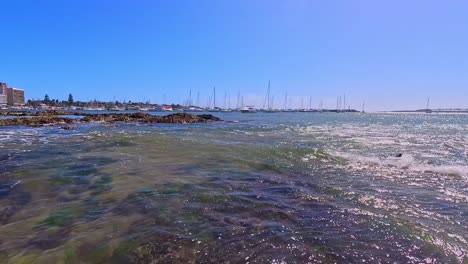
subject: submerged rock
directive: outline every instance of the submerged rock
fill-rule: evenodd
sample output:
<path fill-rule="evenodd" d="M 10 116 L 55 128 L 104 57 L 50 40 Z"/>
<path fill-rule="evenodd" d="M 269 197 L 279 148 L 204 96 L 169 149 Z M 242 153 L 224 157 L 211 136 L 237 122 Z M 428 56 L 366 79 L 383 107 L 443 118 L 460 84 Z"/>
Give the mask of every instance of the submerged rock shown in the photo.
<path fill-rule="evenodd" d="M 73 130 L 74 127 L 69 125 L 65 125 L 60 127 L 62 128 L 60 129 L 67 130 Z"/>
<path fill-rule="evenodd" d="M 15 187 L 21 183 L 21 181 L 17 181 L 15 182 L 5 182 L 7 183 L 0 182 L 0 198 L 5 197 L 10 193 L 12 192 Z"/>
<path fill-rule="evenodd" d="M 30 193 L 23 190 L 20 185 L 21 181 L 9 182 L 4 182 L 0 181 L 0 226 L 8 223 L 10 218 L 14 215 L 26 205 L 30 202 L 32 197 Z"/>

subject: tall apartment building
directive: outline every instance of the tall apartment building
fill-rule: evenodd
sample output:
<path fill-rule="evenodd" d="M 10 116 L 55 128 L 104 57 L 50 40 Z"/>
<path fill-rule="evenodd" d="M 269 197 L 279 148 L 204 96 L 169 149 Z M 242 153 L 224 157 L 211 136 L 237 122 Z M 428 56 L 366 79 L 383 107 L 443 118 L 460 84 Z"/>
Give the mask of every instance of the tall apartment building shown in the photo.
<path fill-rule="evenodd" d="M 25 103 L 24 90 L 16 88 L 12 88 L 12 87 L 7 89 L 7 101 L 8 105 L 12 105 L 15 106 L 20 105 L 24 105 Z"/>
<path fill-rule="evenodd" d="M 0 105 L 6 105 L 6 104 L 14 106 L 23 105 L 25 104 L 25 101 L 24 90 L 16 88 L 10 87 L 8 87 L 7 83 L 1 82 L 0 83 Z"/>
<path fill-rule="evenodd" d="M 7 94 L 7 90 L 8 86 L 7 83 L 1 82 L 0 83 L 0 95 L 5 95 Z"/>
<path fill-rule="evenodd" d="M 0 94 L 0 106 L 2 105 L 6 105 L 8 101 L 7 100 L 7 96 L 2 94 Z"/>
<path fill-rule="evenodd" d="M 0 82 L 0 105 L 6 105 L 7 103 L 7 89 L 8 87 L 6 83 Z"/>

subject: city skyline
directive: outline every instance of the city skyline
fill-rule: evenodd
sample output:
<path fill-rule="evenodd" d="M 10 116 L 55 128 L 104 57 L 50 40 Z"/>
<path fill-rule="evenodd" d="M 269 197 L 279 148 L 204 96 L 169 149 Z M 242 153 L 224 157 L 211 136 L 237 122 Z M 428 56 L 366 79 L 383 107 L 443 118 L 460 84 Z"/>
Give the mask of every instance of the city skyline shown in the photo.
<path fill-rule="evenodd" d="M 464 13 L 468 6 L 465 1 L 411 1 L 376 2 L 363 0 L 350 2 L 330 1 L 322 3 L 299 0 L 295 1 L 243 1 L 229 2 L 201 1 L 179 1 L 167 3 L 147 1 L 135 3 L 128 1 L 82 1 L 74 3 L 49 0 L 39 3 L 32 1 L 1 3 L 5 22 L 0 25 L 8 40 L 0 43 L 0 80 L 27 90 L 26 99 L 42 99 L 46 93 L 52 98 L 66 98 L 71 92 L 77 100 L 129 101 L 149 101 L 159 103 L 184 103 L 191 89 L 193 97 L 200 93 L 200 104 L 205 105 L 209 95 L 215 85 L 222 105 L 226 92 L 235 102 L 240 91 L 246 104 L 262 107 L 269 79 L 275 107 L 282 109 L 285 93 L 291 98 L 297 108 L 311 96 L 316 109 L 322 101 L 325 108 L 334 108 L 338 96 L 346 96 L 351 108 L 360 109 L 364 100 L 368 110 L 420 109 L 425 107 L 427 98 L 431 97 L 431 108 L 467 108 L 468 68 L 468 37 L 467 18 Z"/>

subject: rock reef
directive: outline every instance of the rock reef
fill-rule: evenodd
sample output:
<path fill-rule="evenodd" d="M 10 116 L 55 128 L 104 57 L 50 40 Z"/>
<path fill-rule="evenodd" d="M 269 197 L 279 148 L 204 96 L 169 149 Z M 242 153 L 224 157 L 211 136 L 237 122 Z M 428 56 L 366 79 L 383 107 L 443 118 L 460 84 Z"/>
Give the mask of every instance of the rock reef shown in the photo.
<path fill-rule="evenodd" d="M 67 118 L 55 116 L 48 116 L 46 117 L 25 117 L 21 118 L 1 119 L 0 122 L 0 126 L 24 126 L 39 127 L 47 125 L 63 124 L 65 123 L 67 124 L 76 123 L 80 121 L 71 118 Z"/>
<path fill-rule="evenodd" d="M 0 126 L 28 126 L 37 127 L 49 125 L 68 124 L 73 124 L 95 122 L 111 123 L 120 122 L 153 123 L 181 124 L 204 123 L 218 121 L 223 121 L 219 118 L 211 115 L 196 115 L 188 113 L 179 113 L 162 116 L 155 116 L 145 113 L 134 113 L 116 114 L 112 113 L 106 114 L 94 114 L 72 113 L 68 113 L 56 111 L 47 111 L 45 112 L 35 113 L 34 116 L 29 116 L 5 119 L 0 119 Z M 84 117 L 82 118 L 73 118 L 58 116 L 60 115 L 79 115 Z"/>

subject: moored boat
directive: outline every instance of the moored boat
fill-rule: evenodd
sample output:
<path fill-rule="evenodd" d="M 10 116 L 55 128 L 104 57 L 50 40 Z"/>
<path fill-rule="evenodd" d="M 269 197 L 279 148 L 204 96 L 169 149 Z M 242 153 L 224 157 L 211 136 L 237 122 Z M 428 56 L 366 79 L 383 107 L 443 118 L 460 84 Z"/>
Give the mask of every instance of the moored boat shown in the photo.
<path fill-rule="evenodd" d="M 247 106 L 240 109 L 241 114 L 242 113 L 256 113 L 256 111 L 254 107 L 250 106 Z"/>

